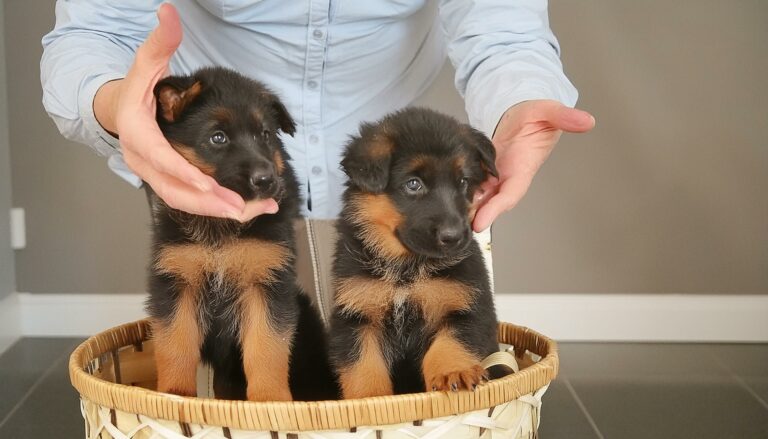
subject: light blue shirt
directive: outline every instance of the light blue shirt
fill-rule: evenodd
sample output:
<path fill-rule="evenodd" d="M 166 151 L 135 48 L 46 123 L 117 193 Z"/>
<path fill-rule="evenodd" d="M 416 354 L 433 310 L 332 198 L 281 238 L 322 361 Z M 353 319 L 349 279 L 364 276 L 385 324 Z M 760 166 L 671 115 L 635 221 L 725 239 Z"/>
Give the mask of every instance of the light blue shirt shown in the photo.
<path fill-rule="evenodd" d="M 562 72 L 558 44 L 548 25 L 547 0 L 449 0 L 433 1 L 361 0 L 227 0 L 175 0 L 183 24 L 183 41 L 170 64 L 172 74 L 185 74 L 205 65 L 224 65 L 262 81 L 280 95 L 299 126 L 294 137 L 283 136 L 306 199 L 311 199 L 311 212 L 305 205 L 304 214 L 317 218 L 332 218 L 338 214 L 345 176 L 339 167 L 340 155 L 349 135 L 356 132 L 360 121 L 372 121 L 409 104 L 425 90 L 439 71 L 447 53 L 456 69 L 455 85 L 465 99 L 470 124 L 490 136 L 505 110 L 518 102 L 534 99 L 555 99 L 573 107 L 578 93 Z M 125 76 L 139 46 L 157 23 L 155 12 L 160 1 L 57 1 L 55 29 L 43 38 L 44 53 L 41 63 L 43 104 L 64 136 L 89 145 L 106 158 L 111 169 L 137 187 L 142 182 L 127 168 L 121 156 L 119 142 L 101 127 L 93 115 L 93 97 L 102 83 Z"/>

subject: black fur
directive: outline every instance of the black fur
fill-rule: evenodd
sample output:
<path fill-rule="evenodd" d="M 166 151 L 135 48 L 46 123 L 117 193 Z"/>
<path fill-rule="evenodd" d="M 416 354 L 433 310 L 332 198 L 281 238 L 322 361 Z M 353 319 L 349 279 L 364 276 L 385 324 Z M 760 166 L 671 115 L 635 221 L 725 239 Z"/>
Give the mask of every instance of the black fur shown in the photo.
<path fill-rule="evenodd" d="M 374 124 L 362 124 L 359 135 L 352 138 L 345 151 L 342 166 L 350 178 L 343 197 L 344 207 L 338 226 L 339 239 L 335 252 L 334 274 L 337 281 L 347 278 L 372 278 L 406 286 L 420 279 L 439 278 L 458 281 L 476 290 L 470 310 L 447 314 L 437 327 L 427 326 L 421 308 L 409 298 L 400 307 L 391 302 L 384 319 L 380 346 L 385 355 L 395 394 L 425 391 L 422 361 L 438 329 L 450 327 L 467 350 L 482 358 L 498 350 L 496 317 L 487 272 L 480 249 L 471 233 L 471 205 L 474 193 L 489 174 L 496 175 L 494 147 L 487 137 L 452 118 L 427 109 L 409 108 L 388 116 Z M 363 232 L 356 222 L 352 200 L 362 194 L 386 195 L 403 219 L 394 233 L 409 252 L 405 258 L 390 258 L 370 247 L 361 237 Z M 341 309 L 337 304 L 331 320 L 331 358 L 337 372 L 354 363 L 360 356 L 358 337 L 361 329 L 375 323 L 353 309 Z M 409 163 L 419 157 L 429 158 L 429 164 L 417 172 L 408 172 Z M 415 177 L 423 188 L 415 193 L 405 186 Z M 462 156 L 467 160 L 458 173 L 455 163 Z M 390 154 L 382 154 L 382 142 L 392 148 Z M 378 145 L 374 161 L 370 152 L 374 142 Z M 447 232 L 451 237 L 448 243 L 439 241 Z"/>
<path fill-rule="evenodd" d="M 237 192 L 246 200 L 274 197 L 279 205 L 278 213 L 259 216 L 244 225 L 232 220 L 197 216 L 170 208 L 149 189 L 153 215 L 153 261 L 162 247 L 171 244 L 199 244 L 213 248 L 232 241 L 254 238 L 283 245 L 295 256 L 293 221 L 299 217 L 299 186 L 277 131 L 292 135 L 296 125 L 279 99 L 260 83 L 224 68 L 205 68 L 189 76 L 168 77 L 160 81 L 154 91 L 158 98 L 157 121 L 163 133 L 171 143 L 186 145 L 205 166 L 213 168 L 213 176 L 220 184 Z M 292 330 L 294 336 L 290 367 L 291 392 L 295 400 L 334 399 L 338 393 L 327 358 L 325 334 L 319 315 L 310 305 L 304 292 L 297 286 L 293 267 L 292 262 L 276 275 L 276 281 L 266 286 L 268 312 L 273 326 L 279 330 Z M 214 368 L 214 386 L 217 398 L 245 399 L 246 382 L 238 333 L 240 329 L 236 298 L 239 293 L 236 285 L 220 273 L 205 273 L 206 279 L 202 288 L 198 326 L 206 329 L 200 357 Z M 172 318 L 179 295 L 177 279 L 158 272 L 154 265 L 150 267 L 147 309 L 153 319 L 167 321 Z M 160 98 L 163 91 L 186 100 L 181 108 L 168 109 L 168 98 Z M 250 181 L 254 174 L 261 173 L 273 179 L 269 185 L 258 185 Z M 223 146 L 212 141 L 216 133 L 223 133 L 227 140 Z M 276 150 L 284 160 L 281 173 L 274 159 Z M 221 110 L 226 108 L 228 116 L 222 121 Z M 194 89 L 194 98 L 183 94 Z"/>

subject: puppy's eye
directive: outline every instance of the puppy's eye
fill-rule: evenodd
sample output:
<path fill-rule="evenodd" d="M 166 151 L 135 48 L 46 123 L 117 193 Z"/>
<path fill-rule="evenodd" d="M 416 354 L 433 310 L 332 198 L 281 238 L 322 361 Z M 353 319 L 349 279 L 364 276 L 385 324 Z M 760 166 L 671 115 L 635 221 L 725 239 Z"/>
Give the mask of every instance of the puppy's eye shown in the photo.
<path fill-rule="evenodd" d="M 412 193 L 416 193 L 420 192 L 423 188 L 423 185 L 419 178 L 412 178 L 406 182 L 404 186 L 407 192 Z"/>
<path fill-rule="evenodd" d="M 268 140 L 271 133 L 270 132 L 270 131 L 265 129 L 260 133 L 260 137 L 259 135 L 254 135 L 253 137 L 255 141 L 258 141 L 259 140 L 259 136 L 262 140 Z"/>
<path fill-rule="evenodd" d="M 221 131 L 216 131 L 210 138 L 210 142 L 217 145 L 221 145 L 227 143 L 228 141 L 226 134 Z"/>
<path fill-rule="evenodd" d="M 461 179 L 460 177 L 459 183 L 460 187 L 465 189 L 468 187 L 469 183 L 469 179 L 466 177 L 462 177 Z"/>

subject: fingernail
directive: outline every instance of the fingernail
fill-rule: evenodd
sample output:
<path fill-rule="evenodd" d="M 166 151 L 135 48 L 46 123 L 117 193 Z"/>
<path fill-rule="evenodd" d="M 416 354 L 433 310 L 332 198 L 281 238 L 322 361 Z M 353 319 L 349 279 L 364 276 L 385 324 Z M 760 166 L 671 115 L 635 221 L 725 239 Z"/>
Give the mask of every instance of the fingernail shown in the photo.
<path fill-rule="evenodd" d="M 277 203 L 273 201 L 270 205 L 265 211 L 265 213 L 270 214 L 274 214 L 278 212 L 279 211 L 279 207 Z"/>

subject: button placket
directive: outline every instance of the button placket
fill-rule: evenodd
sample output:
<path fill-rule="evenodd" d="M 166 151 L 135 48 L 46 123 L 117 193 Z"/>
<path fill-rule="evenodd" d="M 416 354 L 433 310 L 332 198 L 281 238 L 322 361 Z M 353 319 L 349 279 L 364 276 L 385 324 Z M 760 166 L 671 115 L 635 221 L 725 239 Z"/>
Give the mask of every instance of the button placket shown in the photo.
<path fill-rule="evenodd" d="M 310 5 L 307 41 L 307 45 L 303 92 L 304 128 L 304 138 L 307 161 L 308 173 L 308 182 L 312 189 L 311 193 L 313 212 L 322 215 L 323 211 L 327 210 L 328 190 L 323 168 L 326 160 L 326 149 L 322 141 L 322 90 L 323 72 L 326 50 L 327 27 L 329 22 L 329 0 L 311 0 Z"/>

